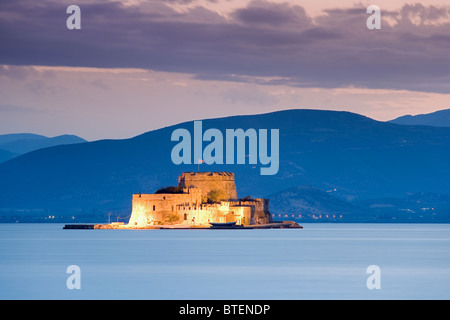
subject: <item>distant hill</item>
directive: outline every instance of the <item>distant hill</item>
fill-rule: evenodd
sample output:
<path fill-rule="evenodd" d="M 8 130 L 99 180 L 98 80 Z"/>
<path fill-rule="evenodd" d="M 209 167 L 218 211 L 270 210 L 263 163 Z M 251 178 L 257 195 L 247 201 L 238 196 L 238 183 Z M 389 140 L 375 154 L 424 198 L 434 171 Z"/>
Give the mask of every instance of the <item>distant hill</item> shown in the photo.
<path fill-rule="evenodd" d="M 176 143 L 171 141 L 171 133 L 178 128 L 187 128 L 193 134 L 193 122 L 188 122 L 146 133 L 131 139 L 121 140 L 104 140 L 79 144 L 63 145 L 37 150 L 0 164 L 0 216 L 42 217 L 53 216 L 93 219 L 106 218 L 108 212 L 124 218 L 130 213 L 132 193 L 153 193 L 159 188 L 176 185 L 178 176 L 186 171 L 230 171 L 235 173 L 238 196 L 265 197 L 300 186 L 309 186 L 323 192 L 336 189 L 330 195 L 343 201 L 331 199 L 321 192 L 316 192 L 316 197 L 322 203 L 302 205 L 330 210 L 350 212 L 352 207 L 342 201 L 354 203 L 371 199 L 390 198 L 402 199 L 412 194 L 422 193 L 450 194 L 450 151 L 450 129 L 424 126 L 406 126 L 377 121 L 354 113 L 312 110 L 290 110 L 266 114 L 203 120 L 203 129 L 216 128 L 223 132 L 227 129 L 280 129 L 280 168 L 278 174 L 273 176 L 260 176 L 259 165 L 174 165 L 171 160 L 171 152 Z M 273 199 L 272 209 L 275 213 L 282 206 L 284 194 Z"/>
<path fill-rule="evenodd" d="M 350 216 L 354 217 L 368 214 L 368 213 L 358 206 L 346 200 L 333 196 L 334 190 L 323 191 L 311 186 L 298 186 L 284 190 L 268 196 L 270 203 L 271 214 L 275 214 L 275 219 L 279 219 L 292 218 L 305 220 L 322 219 L 325 221 L 339 221 L 341 215 L 345 215 L 346 220 Z"/>
<path fill-rule="evenodd" d="M 450 223 L 450 195 L 446 195 L 434 193 L 421 192 L 402 198 L 388 198 L 374 199 L 362 201 L 357 204 L 371 212 L 373 216 L 376 216 L 378 220 L 388 220 L 392 221 L 392 219 L 402 221 L 441 222 Z"/>
<path fill-rule="evenodd" d="M 286 219 L 293 219 L 297 221 L 308 222 L 316 221 L 321 222 L 426 222 L 441 222 L 450 223 L 450 195 L 446 195 L 431 193 L 419 193 L 400 198 L 385 198 L 354 201 L 347 201 L 334 196 L 334 190 L 323 191 L 313 187 L 307 186 L 294 187 L 268 196 L 270 200 L 271 213 L 275 215 L 275 220 Z"/>
<path fill-rule="evenodd" d="M 428 114 L 422 114 L 413 116 L 411 115 L 406 115 L 390 121 L 392 123 L 406 125 L 423 125 L 439 127 L 450 127 L 450 109 L 446 109 L 448 110 L 443 110 Z"/>
<path fill-rule="evenodd" d="M 18 133 L 16 134 L 6 134 L 0 135 L 0 144 L 8 143 L 11 142 L 19 140 L 35 140 L 46 139 L 48 138 L 42 135 L 27 133 Z"/>
<path fill-rule="evenodd" d="M 13 158 L 17 156 L 17 155 L 10 152 L 9 151 L 0 149 L 0 163 L 4 162 Z"/>
<path fill-rule="evenodd" d="M 11 159 L 19 155 L 40 149 L 60 145 L 87 142 L 83 139 L 73 135 L 63 135 L 51 138 L 40 135 L 25 133 L 21 134 L 12 134 L 0 135 L 0 163 Z"/>

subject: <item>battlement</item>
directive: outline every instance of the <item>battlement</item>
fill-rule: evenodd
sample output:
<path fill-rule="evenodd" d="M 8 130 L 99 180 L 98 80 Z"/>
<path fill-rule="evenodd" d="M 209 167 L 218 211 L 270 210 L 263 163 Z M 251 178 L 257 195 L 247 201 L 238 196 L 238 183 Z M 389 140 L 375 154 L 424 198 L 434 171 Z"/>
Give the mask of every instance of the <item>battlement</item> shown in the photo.
<path fill-rule="evenodd" d="M 249 225 L 272 222 L 268 208 L 268 199 L 238 199 L 234 177 L 234 173 L 224 172 L 185 172 L 179 178 L 178 188 L 173 188 L 176 192 L 170 188 L 162 189 L 162 193 L 148 194 L 133 194 L 133 207 L 129 225 L 135 227 L 143 227 L 151 225 L 172 225 L 176 224 L 197 225 L 207 225 L 211 222 L 236 222 L 240 225 Z M 222 200 L 215 203 L 208 203 L 210 199 Z"/>
<path fill-rule="evenodd" d="M 237 199 L 237 194 L 235 182 L 235 178 L 234 173 L 226 172 L 188 172 L 181 174 L 178 180 L 178 187 L 185 188 L 198 188 L 202 189 L 203 199 L 205 203 L 208 195 L 211 191 L 219 191 L 223 194 L 226 199 Z"/>
<path fill-rule="evenodd" d="M 234 173 L 228 172 L 185 172 L 184 174 L 183 172 L 179 178 L 179 181 L 184 179 L 195 180 L 209 181 L 210 180 L 217 180 L 234 181 Z"/>

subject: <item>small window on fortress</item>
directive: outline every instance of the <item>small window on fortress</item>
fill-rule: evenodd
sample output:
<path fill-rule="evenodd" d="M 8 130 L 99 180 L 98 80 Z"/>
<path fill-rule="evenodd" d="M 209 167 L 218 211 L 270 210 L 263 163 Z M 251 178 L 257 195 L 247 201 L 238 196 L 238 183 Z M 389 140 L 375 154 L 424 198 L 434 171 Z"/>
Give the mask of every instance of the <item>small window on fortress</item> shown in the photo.
<path fill-rule="evenodd" d="M 187 214 L 184 214 L 184 219 L 186 222 L 187 218 Z"/>
<path fill-rule="evenodd" d="M 167 198 L 164 196 L 163 199 L 164 200 Z"/>
<path fill-rule="evenodd" d="M 156 211 L 156 207 L 157 206 L 153 205 L 153 211 Z"/>

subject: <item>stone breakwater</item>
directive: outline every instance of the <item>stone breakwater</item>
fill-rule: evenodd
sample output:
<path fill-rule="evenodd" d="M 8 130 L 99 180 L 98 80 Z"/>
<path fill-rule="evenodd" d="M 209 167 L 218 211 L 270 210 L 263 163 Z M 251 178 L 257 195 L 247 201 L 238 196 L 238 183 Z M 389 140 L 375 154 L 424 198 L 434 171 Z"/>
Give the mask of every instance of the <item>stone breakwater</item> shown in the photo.
<path fill-rule="evenodd" d="M 123 224 L 114 223 L 108 224 L 94 224 L 90 225 L 82 224 L 67 225 L 62 229 L 71 230 L 189 230 L 201 230 L 212 229 L 210 230 L 218 229 L 222 230 L 259 229 L 302 229 L 304 228 L 294 221 L 281 221 L 267 224 L 256 225 L 250 226 L 236 225 L 232 226 L 214 226 L 200 225 L 196 226 L 174 225 L 149 226 L 141 227 L 131 226 Z"/>

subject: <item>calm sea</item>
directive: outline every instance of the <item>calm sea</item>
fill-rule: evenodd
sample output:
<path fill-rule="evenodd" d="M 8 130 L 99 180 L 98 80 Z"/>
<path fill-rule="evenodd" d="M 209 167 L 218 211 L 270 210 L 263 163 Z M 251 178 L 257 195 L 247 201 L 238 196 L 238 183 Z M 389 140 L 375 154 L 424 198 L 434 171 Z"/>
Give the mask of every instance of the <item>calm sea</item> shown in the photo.
<path fill-rule="evenodd" d="M 63 230 L 60 224 L 0 224 L 0 299 L 224 299 L 228 300 L 329 299 L 450 299 L 450 225 L 380 224 L 305 224 L 303 229 L 281 230 L 148 230 L 144 231 L 110 230 Z M 380 267 L 379 279 L 380 289 L 369 290 L 367 286 L 367 268 L 373 265 Z M 66 282 L 71 275 L 66 272 L 70 265 L 80 266 L 79 281 L 81 289 L 68 290 Z"/>

